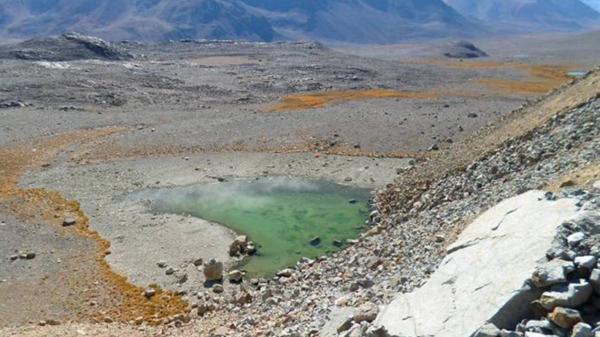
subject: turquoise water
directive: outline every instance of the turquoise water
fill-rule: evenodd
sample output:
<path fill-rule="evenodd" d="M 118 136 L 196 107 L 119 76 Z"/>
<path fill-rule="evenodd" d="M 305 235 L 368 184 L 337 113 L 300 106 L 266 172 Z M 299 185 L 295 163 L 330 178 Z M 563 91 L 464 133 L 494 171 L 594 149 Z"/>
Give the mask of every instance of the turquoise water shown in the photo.
<path fill-rule="evenodd" d="M 244 181 L 234 181 L 222 183 L 143 191 L 138 197 L 151 200 L 151 210 L 160 213 L 186 214 L 222 224 L 247 236 L 258 245 L 258 253 L 245 261 L 241 268 L 246 270 L 251 277 L 273 276 L 278 270 L 294 265 L 301 257 L 314 258 L 340 249 L 339 243 L 357 237 L 364 228 L 364 223 L 368 215 L 368 202 L 370 195 L 367 190 L 341 186 L 330 182 L 278 177 Z M 320 244 L 316 246 L 310 244 L 314 237 L 320 237 Z"/>
<path fill-rule="evenodd" d="M 582 71 L 572 71 L 568 73 L 568 76 L 575 78 L 580 78 L 584 77 L 587 73 L 588 72 Z"/>

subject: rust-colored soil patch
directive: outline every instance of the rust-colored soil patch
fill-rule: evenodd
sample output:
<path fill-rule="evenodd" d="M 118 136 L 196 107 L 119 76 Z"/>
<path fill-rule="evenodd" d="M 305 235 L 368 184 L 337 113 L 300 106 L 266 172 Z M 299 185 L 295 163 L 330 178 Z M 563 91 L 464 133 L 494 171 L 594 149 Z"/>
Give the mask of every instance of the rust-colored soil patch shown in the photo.
<path fill-rule="evenodd" d="M 118 304 L 111 307 L 98 306 L 89 319 L 96 321 L 142 321 L 158 324 L 165 318 L 180 314 L 188 310 L 188 304 L 175 294 L 157 289 L 157 294 L 150 301 L 143 296 L 144 289 L 130 284 L 125 277 L 117 274 L 112 270 L 104 258 L 110 251 L 110 243 L 90 228 L 88 218 L 81 209 L 78 202 L 66 199 L 57 192 L 43 189 L 26 189 L 18 187 L 18 180 L 26 170 L 44 165 L 63 149 L 72 144 L 96 139 L 123 130 L 113 128 L 107 129 L 80 131 L 9 148 L 0 149 L 0 206 L 8 210 L 16 217 L 26 222 L 41 221 L 55 226 L 68 235 L 75 235 L 92 239 L 98 243 L 97 255 L 92 259 L 96 264 L 93 273 L 82 280 L 69 280 L 66 286 L 83 288 L 83 291 L 73 291 L 73 293 L 84 293 L 98 283 L 105 285 L 106 296 L 119 299 Z M 78 221 L 74 227 L 63 228 L 62 223 L 65 216 L 72 216 Z M 73 301 L 86 301 L 90 298 L 74 298 Z M 99 294 L 89 294 L 93 297 Z"/>
<path fill-rule="evenodd" d="M 434 92 L 418 92 L 400 91 L 384 89 L 371 89 L 367 90 L 343 90 L 287 96 L 282 99 L 281 102 L 267 109 L 268 112 L 280 112 L 320 108 L 331 104 L 349 101 L 356 101 L 376 99 L 389 99 L 393 98 L 404 99 L 426 99 L 433 100 L 438 98 L 438 94 Z"/>
<path fill-rule="evenodd" d="M 495 78 L 486 78 L 478 80 L 478 82 L 488 87 L 506 94 L 533 95 L 540 94 L 544 94 L 561 85 L 570 81 L 571 79 L 568 75 L 569 67 L 557 65 L 537 65 L 531 66 L 521 65 L 514 68 L 526 70 L 529 75 L 523 80 L 515 80 Z"/>
<path fill-rule="evenodd" d="M 496 75 L 477 79 L 475 82 L 481 84 L 495 92 L 505 95 L 516 95 L 527 96 L 545 94 L 557 87 L 568 82 L 572 79 L 567 73 L 575 67 L 571 66 L 558 64 L 530 64 L 515 62 L 502 62 L 490 60 L 448 60 L 433 59 L 413 62 L 419 64 L 429 64 L 452 69 L 477 70 L 490 71 L 502 69 L 507 70 L 515 70 L 523 74 L 521 79 L 511 79 L 500 77 Z"/>

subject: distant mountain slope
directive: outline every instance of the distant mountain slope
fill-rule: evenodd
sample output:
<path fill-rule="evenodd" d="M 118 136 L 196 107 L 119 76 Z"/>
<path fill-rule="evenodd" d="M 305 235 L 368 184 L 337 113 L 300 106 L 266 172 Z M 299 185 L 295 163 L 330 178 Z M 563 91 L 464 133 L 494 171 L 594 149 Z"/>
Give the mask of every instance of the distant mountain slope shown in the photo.
<path fill-rule="evenodd" d="M 593 8 L 597 11 L 600 11 L 600 0 L 582 0 L 582 2 L 583 2 L 589 6 Z"/>
<path fill-rule="evenodd" d="M 328 0 L 312 1 L 292 0 L 288 1 L 268 0 L 242 0 L 245 4 L 259 11 L 271 21 L 281 35 L 291 37 L 303 35 L 313 39 L 368 43 L 376 43 L 395 42 L 414 37 L 432 37 L 466 35 L 475 25 L 440 0 Z"/>
<path fill-rule="evenodd" d="M 149 40 L 159 40 L 173 38 L 239 39 L 270 41 L 275 35 L 273 28 L 264 17 L 250 14 L 243 4 L 236 1 L 214 0 L 123 0 L 119 1 L 103 0 L 0 0 L 0 35 L 20 37 L 60 34 L 66 31 L 78 31 L 112 40 L 126 38 Z"/>
<path fill-rule="evenodd" d="M 133 39 L 142 40 L 189 39 L 239 39 L 255 41 L 291 40 L 304 39 L 332 42 L 367 43 L 393 43 L 412 38 L 453 37 L 467 37 L 491 30 L 508 32 L 521 31 L 577 29 L 600 20 L 600 14 L 579 0 L 118 0 L 0 0 L 0 38 L 26 38 L 61 34 L 68 31 L 76 31 L 110 40 Z"/>
<path fill-rule="evenodd" d="M 266 41 L 277 39 L 309 39 L 333 41 L 372 43 L 390 43 L 413 37 L 460 35 L 465 31 L 472 31 L 473 24 L 440 0 L 210 0 L 124 0 L 118 1 L 100 0 L 0 0 L 0 36 L 25 38 L 35 36 L 60 34 L 66 31 L 77 31 L 111 40 L 124 39 L 154 40 L 188 38 L 227 39 L 240 39 Z"/>
<path fill-rule="evenodd" d="M 498 27 L 505 30 L 511 29 L 564 30 L 580 29 L 600 21 L 600 14 L 580 0 L 444 0 L 450 5 L 464 15 L 495 25 L 506 24 L 511 26 Z"/>

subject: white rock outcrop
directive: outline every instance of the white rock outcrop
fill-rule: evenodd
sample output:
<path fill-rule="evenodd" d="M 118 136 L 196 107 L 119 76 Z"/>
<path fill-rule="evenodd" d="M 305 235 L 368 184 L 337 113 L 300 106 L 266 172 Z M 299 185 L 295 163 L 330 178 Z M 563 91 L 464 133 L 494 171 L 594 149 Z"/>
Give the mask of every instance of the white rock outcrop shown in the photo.
<path fill-rule="evenodd" d="M 541 295 L 524 284 L 530 278 L 538 263 L 543 260 L 555 237 L 557 228 L 561 223 L 576 216 L 578 211 L 574 199 L 545 200 L 543 191 L 532 191 L 504 201 L 480 216 L 464 230 L 456 242 L 448 248 L 448 254 L 428 282 L 414 292 L 400 295 L 380 312 L 375 324 L 386 328 L 390 335 L 405 336 L 468 337 L 488 321 L 501 328 L 513 328 L 519 318 L 526 316 L 530 301 Z"/>

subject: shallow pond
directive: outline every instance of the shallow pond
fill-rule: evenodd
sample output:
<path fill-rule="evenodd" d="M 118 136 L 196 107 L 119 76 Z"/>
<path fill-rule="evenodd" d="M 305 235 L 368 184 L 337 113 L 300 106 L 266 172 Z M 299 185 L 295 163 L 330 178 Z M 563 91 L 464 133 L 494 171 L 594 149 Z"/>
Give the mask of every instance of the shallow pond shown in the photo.
<path fill-rule="evenodd" d="M 568 76 L 574 78 L 582 78 L 588 73 L 585 71 L 570 71 L 572 72 L 568 72 Z"/>
<path fill-rule="evenodd" d="M 238 232 L 246 235 L 258 245 L 258 253 L 244 262 L 241 268 L 247 271 L 250 276 L 271 276 L 281 269 L 293 265 L 302 257 L 314 258 L 341 249 L 340 242 L 357 237 L 364 228 L 364 223 L 368 215 L 368 202 L 370 195 L 369 190 L 347 187 L 323 181 L 313 181 L 296 178 L 273 177 L 254 180 L 241 180 L 212 184 L 149 190 L 140 193 L 135 197 L 151 200 L 151 208 L 153 212 L 163 213 L 186 214 L 224 225 Z M 321 241 L 317 245 L 314 241 Z"/>

